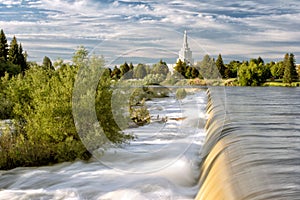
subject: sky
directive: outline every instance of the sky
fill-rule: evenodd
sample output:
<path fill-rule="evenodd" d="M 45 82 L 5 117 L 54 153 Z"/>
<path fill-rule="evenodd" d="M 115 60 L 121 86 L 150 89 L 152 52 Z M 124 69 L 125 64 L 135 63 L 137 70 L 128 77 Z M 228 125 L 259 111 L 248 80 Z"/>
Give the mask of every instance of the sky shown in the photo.
<path fill-rule="evenodd" d="M 183 31 L 187 29 L 190 48 L 193 52 L 194 59 L 199 62 L 206 53 L 216 58 L 220 52 L 225 62 L 232 60 L 244 60 L 260 56 L 266 61 L 272 60 L 277 61 L 283 59 L 285 53 L 293 53 L 300 64 L 300 0 L 250 0 L 246 1 L 228 0 L 149 0 L 135 1 L 125 0 L 121 1 L 113 0 L 0 0 L 0 29 L 3 29 L 9 41 L 15 35 L 28 54 L 28 60 L 42 62 L 43 56 L 48 56 L 53 61 L 59 58 L 70 60 L 77 47 L 83 44 L 92 54 L 101 54 L 109 62 L 115 62 L 121 58 L 147 62 L 154 62 L 160 59 L 164 59 L 169 63 L 176 62 L 178 52 L 182 46 Z"/>

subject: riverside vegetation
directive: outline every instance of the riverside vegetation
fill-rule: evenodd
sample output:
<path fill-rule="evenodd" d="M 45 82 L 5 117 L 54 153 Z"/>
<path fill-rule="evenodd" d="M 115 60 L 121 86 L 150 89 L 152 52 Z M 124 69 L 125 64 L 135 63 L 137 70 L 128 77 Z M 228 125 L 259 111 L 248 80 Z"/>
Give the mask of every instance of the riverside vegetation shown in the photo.
<path fill-rule="evenodd" d="M 221 77 L 225 79 L 224 83 L 228 85 L 254 86 L 266 84 L 267 80 L 282 82 L 288 86 L 295 85 L 300 85 L 298 81 L 300 70 L 296 71 L 294 54 L 286 54 L 283 61 L 266 63 L 260 58 L 242 62 L 234 61 L 224 65 L 221 54 L 216 61 L 207 55 L 194 66 L 190 66 L 180 60 L 174 67 L 174 74 L 170 73 L 167 64 L 161 60 L 152 66 L 141 64 L 135 66 L 126 62 L 118 67 L 111 68 L 104 68 L 104 58 L 93 55 L 88 58 L 88 51 L 82 46 L 77 49 L 72 58 L 72 64 L 66 63 L 61 58 L 52 63 L 49 57 L 45 56 L 41 65 L 27 61 L 27 53 L 23 51 L 22 45 L 17 43 L 17 38 L 14 36 L 9 47 L 6 37 L 2 29 L 0 35 L 0 120 L 9 119 L 13 122 L 13 130 L 9 127 L 0 133 L 0 169 L 9 169 L 20 166 L 34 166 L 45 165 L 78 159 L 87 160 L 91 157 L 91 153 L 84 146 L 77 132 L 73 118 L 72 107 L 72 98 L 74 82 L 80 67 L 88 67 L 92 70 L 100 68 L 104 71 L 99 81 L 95 97 L 95 108 L 98 120 L 107 138 L 115 144 L 123 144 L 135 138 L 131 135 L 124 134 L 114 119 L 114 115 L 119 115 L 112 110 L 111 100 L 113 93 L 112 88 L 122 81 L 129 86 L 136 85 L 146 85 L 133 90 L 129 105 L 129 110 L 118 109 L 117 112 L 126 113 L 136 125 L 144 125 L 150 122 L 150 116 L 144 102 L 149 99 L 169 96 L 169 90 L 159 85 L 171 85 L 194 84 L 206 85 L 207 80 L 202 80 L 208 76 L 212 79 Z M 181 99 L 186 96 L 186 91 L 181 88 L 176 93 L 176 98 Z M 86 105 L 82 105 L 82 111 L 87 110 Z M 131 125 L 125 124 L 125 128 Z M 150 87 L 152 85 L 159 87 Z"/>

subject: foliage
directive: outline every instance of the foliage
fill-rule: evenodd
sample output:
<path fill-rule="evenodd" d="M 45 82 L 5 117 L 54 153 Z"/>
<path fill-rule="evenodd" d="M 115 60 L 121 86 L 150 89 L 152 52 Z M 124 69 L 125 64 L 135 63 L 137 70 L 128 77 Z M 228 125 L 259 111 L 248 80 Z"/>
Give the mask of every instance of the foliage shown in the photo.
<path fill-rule="evenodd" d="M 225 77 L 225 67 L 221 54 L 219 54 L 217 59 L 216 62 L 217 69 L 218 69 L 221 76 L 224 77 Z"/>
<path fill-rule="evenodd" d="M 166 76 L 169 72 L 169 69 L 165 61 L 164 63 L 161 59 L 158 63 L 153 65 L 152 70 L 152 74 L 161 74 Z"/>
<path fill-rule="evenodd" d="M 270 75 L 269 69 L 265 67 L 265 66 L 262 62 L 258 63 L 254 60 L 253 60 L 249 62 L 251 63 L 245 62 L 240 66 L 238 73 L 238 79 L 241 86 L 258 86 L 265 82 L 266 80 Z"/>
<path fill-rule="evenodd" d="M 146 85 L 155 85 L 159 84 L 163 81 L 165 80 L 166 76 L 163 74 L 148 74 L 145 78 L 144 76 L 143 83 Z"/>
<path fill-rule="evenodd" d="M 293 54 L 286 54 L 284 58 L 283 64 L 284 66 L 284 71 L 283 82 L 286 83 L 293 83 L 291 82 L 297 80 L 297 76 L 295 61 L 294 56 Z"/>
<path fill-rule="evenodd" d="M 3 30 L 1 30 L 0 33 L 0 77 L 4 76 L 6 72 L 7 74 L 8 72 L 9 76 L 14 76 L 28 69 L 28 66 L 26 60 L 26 51 L 24 54 L 23 49 L 21 44 L 18 45 L 16 37 L 14 36 L 10 44 L 10 47 L 8 48 L 7 40 L 5 34 Z"/>
<path fill-rule="evenodd" d="M 174 70 L 180 74 L 184 77 L 185 77 L 186 70 L 187 64 L 184 62 L 180 60 L 182 59 L 179 59 L 176 64 L 174 68 Z"/>
<path fill-rule="evenodd" d="M 205 79 L 216 79 L 221 78 L 220 74 L 215 63 L 214 59 L 209 56 L 210 55 L 205 55 L 202 60 L 202 61 L 197 63 L 197 66 L 196 66 L 200 73 L 201 77 L 203 77 Z"/>
<path fill-rule="evenodd" d="M 49 70 L 55 70 L 54 66 L 53 66 L 51 61 L 49 57 L 45 56 L 43 60 L 43 65 L 42 65 L 44 69 Z"/>
<path fill-rule="evenodd" d="M 224 66 L 226 67 L 224 74 L 224 77 L 227 79 L 232 78 L 236 78 L 237 76 L 237 72 L 240 67 L 242 63 L 240 61 L 236 61 L 234 60 Z"/>
<path fill-rule="evenodd" d="M 0 98 L 5 100 L 6 104 L 1 104 L 0 111 L 1 118 L 13 118 L 15 123 L 16 133 L 14 134 L 9 133 L 1 135 L 0 154 L 0 169 L 7 169 L 19 166 L 34 166 L 73 160 L 77 158 L 84 159 L 88 159 L 91 155 L 82 143 L 81 139 L 78 134 L 73 120 L 72 101 L 73 86 L 79 66 L 65 64 L 57 70 L 46 70 L 40 66 L 32 67 L 23 74 L 11 78 L 7 75 L 1 79 L 0 86 Z M 116 143 L 121 143 L 131 138 L 131 136 L 122 134 L 113 119 L 111 111 L 111 106 L 110 71 L 106 70 L 99 82 L 94 96 L 96 113 L 100 124 L 109 140 Z M 92 57 L 87 61 L 85 56 L 78 51 L 74 54 L 80 58 L 76 60 L 76 64 L 86 67 L 89 65 L 93 68 L 103 67 L 103 58 Z M 86 107 L 82 105 L 83 113 Z M 91 77 L 85 76 L 86 80 Z M 92 138 L 95 142 L 97 139 Z"/>
<path fill-rule="evenodd" d="M 1 28 L 0 35 L 0 59 L 2 59 L 6 61 L 8 56 L 8 45 L 6 37 L 4 32 Z"/>
<path fill-rule="evenodd" d="M 145 65 L 140 63 L 140 64 L 137 65 L 133 70 L 133 77 L 137 79 L 143 79 L 147 74 L 146 66 Z"/>

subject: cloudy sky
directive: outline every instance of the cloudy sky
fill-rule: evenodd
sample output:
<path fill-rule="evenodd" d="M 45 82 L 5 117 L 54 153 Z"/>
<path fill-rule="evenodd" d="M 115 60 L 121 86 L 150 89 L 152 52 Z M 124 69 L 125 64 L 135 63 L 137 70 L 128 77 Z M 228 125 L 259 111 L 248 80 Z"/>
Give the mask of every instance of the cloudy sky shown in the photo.
<path fill-rule="evenodd" d="M 54 60 L 60 57 L 67 60 L 71 58 L 74 51 L 79 45 L 83 45 L 91 52 L 104 55 L 108 59 L 117 59 L 121 57 L 143 57 L 148 62 L 154 59 L 164 58 L 169 62 L 176 58 L 182 44 L 182 32 L 187 29 L 189 36 L 189 44 L 193 52 L 195 60 L 201 60 L 203 55 L 207 53 L 215 57 L 221 53 L 225 61 L 234 59 L 241 60 L 262 56 L 266 61 L 282 59 L 285 53 L 290 52 L 295 54 L 298 63 L 300 63 L 300 0 L 252 0 L 247 1 L 227 0 L 149 0 L 135 1 L 125 0 L 121 1 L 113 0 L 0 0 L 0 29 L 4 30 L 9 40 L 15 35 L 29 55 L 29 60 L 41 62 L 45 55 Z"/>

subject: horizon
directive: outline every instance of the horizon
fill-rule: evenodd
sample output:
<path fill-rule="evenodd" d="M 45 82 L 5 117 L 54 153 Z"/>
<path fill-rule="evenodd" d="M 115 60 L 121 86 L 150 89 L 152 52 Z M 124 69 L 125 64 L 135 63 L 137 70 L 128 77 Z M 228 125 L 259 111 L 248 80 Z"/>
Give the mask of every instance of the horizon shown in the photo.
<path fill-rule="evenodd" d="M 182 44 L 183 31 L 187 30 L 191 49 L 195 60 L 201 60 L 206 53 L 215 58 L 221 53 L 225 63 L 235 60 L 243 61 L 261 56 L 266 62 L 283 60 L 285 53 L 294 53 L 296 60 L 300 56 L 300 22 L 294 19 L 299 18 L 300 2 L 295 0 L 287 2 L 283 0 L 267 1 L 260 1 L 256 0 L 243 2 L 229 1 L 212 1 L 204 0 L 200 2 L 195 0 L 185 1 L 181 0 L 173 1 L 156 1 L 152 0 L 134 1 L 93 0 L 69 1 L 57 0 L 53 1 L 47 0 L 7 0 L 0 2 L 0 12 L 3 16 L 0 20 L 0 29 L 4 29 L 9 43 L 14 34 L 28 53 L 28 61 L 42 62 L 43 57 L 47 56 L 53 61 L 59 58 L 70 60 L 77 47 L 83 44 L 91 53 L 99 44 L 103 47 L 108 47 L 107 53 L 110 57 L 122 55 L 131 49 L 131 43 L 135 43 L 134 48 L 150 47 L 154 50 L 163 49 L 170 51 L 166 58 L 176 58 Z M 161 55 L 150 56 L 149 52 L 145 55 L 141 56 L 155 61 L 165 57 Z M 147 33 L 151 29 L 156 31 Z M 108 61 L 113 60 L 108 57 Z"/>

